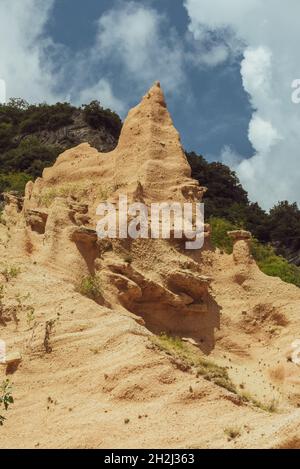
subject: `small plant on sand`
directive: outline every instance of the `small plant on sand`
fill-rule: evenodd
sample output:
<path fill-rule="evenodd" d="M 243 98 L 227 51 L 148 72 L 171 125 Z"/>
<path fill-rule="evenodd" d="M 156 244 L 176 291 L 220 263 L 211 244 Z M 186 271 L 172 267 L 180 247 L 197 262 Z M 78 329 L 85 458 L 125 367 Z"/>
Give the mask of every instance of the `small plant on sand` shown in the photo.
<path fill-rule="evenodd" d="M 8 282 L 12 279 L 17 277 L 21 271 L 20 268 L 19 268 L 15 266 L 6 266 L 1 272 L 1 273 L 4 277 L 6 281 L 7 282 Z"/>
<path fill-rule="evenodd" d="M 26 321 L 29 329 L 31 330 L 33 328 L 36 318 L 35 313 L 35 309 L 33 307 L 29 307 L 29 308 L 26 315 Z"/>
<path fill-rule="evenodd" d="M 45 324 L 45 328 L 44 341 L 43 341 L 45 352 L 49 355 L 52 351 L 53 350 L 51 345 L 50 342 L 51 335 L 53 331 L 55 325 L 57 321 L 56 319 L 52 319 L 48 321 L 47 320 Z"/>
<path fill-rule="evenodd" d="M 179 361 L 188 369 L 192 369 L 196 372 L 197 376 L 201 376 L 205 379 L 212 382 L 217 385 L 226 389 L 231 392 L 236 393 L 236 388 L 229 377 L 226 369 L 203 357 L 200 351 L 191 345 L 184 342 L 179 337 L 171 337 L 165 334 L 152 337 L 151 339 L 155 346 L 164 351 L 173 358 Z"/>
<path fill-rule="evenodd" d="M 14 400 L 12 394 L 12 388 L 10 384 L 9 380 L 4 380 L 0 386 L 0 411 L 2 407 L 6 411 L 7 411 L 10 405 L 13 404 Z M 6 419 L 3 415 L 0 415 L 0 425 L 1 427 Z"/>
<path fill-rule="evenodd" d="M 99 279 L 92 275 L 89 276 L 85 277 L 84 277 L 77 288 L 77 291 L 81 294 L 87 297 L 96 301 L 100 298 L 102 294 Z"/>
<path fill-rule="evenodd" d="M 245 402 L 252 404 L 253 406 L 258 408 L 266 412 L 272 413 L 276 413 L 278 408 L 278 402 L 274 399 L 268 403 L 264 403 L 258 400 L 246 392 L 241 392 L 240 395 L 241 399 Z"/>
<path fill-rule="evenodd" d="M 151 336 L 150 339 L 154 346 L 165 353 L 172 358 L 173 363 L 177 364 L 179 368 L 185 371 L 191 371 L 204 378 L 236 395 L 241 403 L 247 403 L 266 412 L 273 413 L 277 411 L 277 403 L 273 401 L 269 403 L 264 403 L 259 401 L 246 392 L 240 392 L 231 380 L 228 374 L 227 369 L 214 363 L 210 360 L 206 359 L 198 349 L 194 346 L 185 342 L 177 337 L 172 337 L 162 333 L 160 336 Z"/>
<path fill-rule="evenodd" d="M 83 197 L 87 194 L 88 188 L 88 183 L 81 184 L 75 183 L 68 183 L 45 189 L 42 193 L 37 196 L 38 203 L 47 207 L 51 206 L 55 199 L 60 197 L 65 198 L 72 196 L 79 198 Z"/>
<path fill-rule="evenodd" d="M 241 430 L 237 427 L 228 427 L 224 429 L 224 432 L 226 436 L 227 436 L 229 441 L 239 437 L 241 436 Z"/>

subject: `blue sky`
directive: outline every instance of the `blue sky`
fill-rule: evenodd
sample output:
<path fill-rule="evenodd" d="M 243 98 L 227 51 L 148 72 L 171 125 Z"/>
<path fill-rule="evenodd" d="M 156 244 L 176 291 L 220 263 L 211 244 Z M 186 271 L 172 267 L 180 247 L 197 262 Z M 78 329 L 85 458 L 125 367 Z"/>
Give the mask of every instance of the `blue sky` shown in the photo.
<path fill-rule="evenodd" d="M 70 101 L 78 106 L 97 98 L 103 105 L 117 111 L 123 119 L 130 108 L 137 103 L 156 79 L 161 82 L 173 120 L 181 135 L 184 148 L 202 154 L 209 160 L 220 160 L 234 169 L 253 201 L 258 201 L 266 210 L 282 199 L 300 203 L 300 130 L 300 103 L 292 101 L 292 85 L 300 76 L 299 48 L 300 36 L 299 24 L 300 12 L 300 0 L 289 0 L 288 6 L 280 0 L 42 0 L 0 0 L 0 101 L 3 97 L 5 81 L 7 97 L 21 97 L 31 102 L 45 102 Z"/>
<path fill-rule="evenodd" d="M 176 126 L 180 132 L 184 148 L 203 154 L 209 159 L 218 159 L 224 145 L 230 146 L 245 157 L 253 155 L 253 149 L 248 139 L 248 125 L 251 115 L 251 108 L 248 97 L 242 85 L 242 80 L 240 72 L 239 61 L 228 61 L 215 68 L 200 68 L 186 62 L 187 81 L 185 90 L 166 92 L 169 108 Z M 112 10 L 123 2 L 108 0 L 57 0 L 47 26 L 47 32 L 55 41 L 65 45 L 76 53 L 93 46 L 97 32 L 97 20 L 106 12 Z M 175 28 L 180 39 L 185 42 L 189 19 L 182 0 L 161 0 L 149 1 L 145 0 L 137 2 L 157 10 L 160 15 L 165 15 L 166 21 L 165 37 L 169 36 L 169 29 Z M 108 59 L 94 70 L 95 78 L 117 75 L 118 67 Z M 117 79 L 114 83 L 114 93 L 122 99 L 124 92 Z M 130 106 L 134 105 L 140 99 L 140 95 L 132 92 L 129 101 Z M 164 88 L 163 77 L 157 76 L 161 81 Z M 101 101 L 101 96 L 94 97 Z M 121 113 L 123 118 L 126 111 Z M 147 86 L 152 85 L 150 80 Z"/>

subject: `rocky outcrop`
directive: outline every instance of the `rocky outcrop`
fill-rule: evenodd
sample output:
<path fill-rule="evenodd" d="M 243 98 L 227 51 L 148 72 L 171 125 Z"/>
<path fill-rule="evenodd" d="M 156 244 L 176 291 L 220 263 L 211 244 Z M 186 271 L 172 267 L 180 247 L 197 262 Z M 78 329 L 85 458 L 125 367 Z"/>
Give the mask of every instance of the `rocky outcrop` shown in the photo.
<path fill-rule="evenodd" d="M 151 254 L 154 244 L 160 256 L 169 251 L 161 270 L 155 274 L 145 271 L 140 262 L 144 262 L 143 256 L 135 256 L 133 263 L 122 261 L 122 250 L 134 251 L 142 248 L 144 241 L 127 239 L 121 244 L 116 240 L 112 240 L 110 250 L 105 249 L 105 240 L 97 239 L 96 226 L 97 222 L 96 209 L 101 200 L 116 204 L 120 194 L 127 196 L 129 202 L 143 202 L 149 207 L 152 202 L 173 202 L 182 203 L 201 201 L 206 189 L 191 177 L 191 171 L 180 142 L 180 137 L 172 122 L 160 84 L 157 82 L 142 99 L 141 103 L 130 111 L 124 123 L 117 148 L 109 153 L 100 153 L 86 142 L 60 155 L 52 168 L 45 169 L 41 178 L 27 184 L 23 210 L 21 215 L 19 236 L 23 237 L 20 244 L 26 247 L 27 254 L 38 252 L 41 261 L 61 269 L 75 281 L 85 273 L 95 275 L 101 280 L 105 302 L 143 318 L 148 328 L 154 331 L 171 331 L 188 335 L 197 340 L 206 335 L 202 326 L 206 317 L 216 310 L 210 288 L 211 279 L 201 274 L 201 269 L 195 260 L 189 260 L 194 270 L 182 269 L 179 263 L 179 251 L 183 251 L 183 239 L 148 240 L 149 262 L 155 263 L 155 257 Z M 209 237 L 210 227 L 205 224 L 205 238 Z M 175 254 L 178 250 L 178 261 Z M 213 333 L 214 325 L 209 332 Z"/>
<path fill-rule="evenodd" d="M 243 264 L 252 263 L 253 259 L 251 253 L 250 244 L 252 237 L 251 233 L 247 231 L 243 230 L 236 230 L 234 231 L 228 231 L 228 235 L 233 241 L 233 257 L 236 264 Z"/>
<path fill-rule="evenodd" d="M 111 151 L 116 147 L 118 139 L 110 130 L 110 129 L 103 125 L 101 128 L 95 129 L 91 128 L 85 121 L 81 110 L 75 110 L 72 117 L 73 123 L 62 127 L 56 130 L 44 130 L 30 134 L 37 137 L 41 144 L 58 146 L 62 148 L 69 148 L 80 144 L 83 142 L 88 142 L 93 147 L 102 152 L 107 152 Z M 20 139 L 28 137 L 26 135 L 22 135 Z"/>

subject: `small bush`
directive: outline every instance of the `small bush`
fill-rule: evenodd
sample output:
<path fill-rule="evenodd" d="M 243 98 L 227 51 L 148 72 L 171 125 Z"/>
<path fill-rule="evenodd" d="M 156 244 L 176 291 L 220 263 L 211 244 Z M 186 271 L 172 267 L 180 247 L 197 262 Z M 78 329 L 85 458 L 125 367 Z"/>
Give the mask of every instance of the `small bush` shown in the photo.
<path fill-rule="evenodd" d="M 300 268 L 292 264 L 282 257 L 277 255 L 273 247 L 267 244 L 263 244 L 254 239 L 251 244 L 251 252 L 261 271 L 267 275 L 277 277 L 286 282 L 300 287 Z M 229 231 L 241 228 L 224 219 L 212 217 L 210 220 L 212 231 L 211 240 L 213 247 L 223 250 L 228 254 L 231 254 L 233 249 L 233 240 L 226 234 Z"/>
<path fill-rule="evenodd" d="M 227 254 L 231 254 L 233 249 L 233 242 L 231 238 L 227 234 L 227 232 L 238 228 L 230 222 L 224 219 L 212 217 L 209 221 L 212 231 L 211 240 L 213 247 L 218 248 L 225 251 Z"/>
<path fill-rule="evenodd" d="M 1 273 L 5 278 L 8 283 L 11 279 L 12 279 L 17 277 L 20 273 L 21 271 L 19 267 L 13 266 L 6 266 L 1 272 Z"/>
<path fill-rule="evenodd" d="M 87 105 L 83 105 L 83 112 L 84 118 L 88 125 L 95 129 L 98 129 L 104 126 L 105 127 L 110 130 L 113 135 L 117 138 L 119 137 L 122 125 L 122 121 L 117 114 L 109 109 L 104 109 L 100 104 L 100 102 L 96 100 Z"/>
<path fill-rule="evenodd" d="M 12 388 L 10 384 L 9 380 L 4 380 L 6 381 L 3 381 L 0 387 L 0 410 L 2 406 L 6 412 L 7 411 L 10 405 L 14 403 L 14 400 L 12 394 Z M 0 425 L 1 427 L 4 423 L 4 419 L 5 421 L 7 419 L 2 415 L 0 415 Z"/>
<path fill-rule="evenodd" d="M 272 413 L 277 411 L 277 403 L 274 401 L 266 404 L 259 401 L 247 393 L 239 391 L 231 380 L 226 369 L 205 358 L 197 348 L 184 342 L 179 337 L 172 337 L 162 333 L 160 336 L 152 336 L 150 339 L 155 346 L 177 361 L 185 366 L 186 370 L 193 369 L 197 375 L 229 391 L 237 396 L 241 403 L 244 402 L 254 406 L 266 412 Z"/>
<path fill-rule="evenodd" d="M 160 335 L 152 338 L 153 343 L 159 348 L 176 359 L 183 361 L 187 368 L 191 367 L 194 368 L 198 376 L 201 376 L 217 385 L 226 389 L 231 392 L 236 393 L 236 389 L 229 377 L 226 369 L 203 357 L 200 351 L 182 341 L 179 337 L 171 337 L 165 334 Z"/>
<path fill-rule="evenodd" d="M 130 255 L 126 255 L 124 258 L 124 262 L 129 263 L 127 264 L 131 264 L 133 261 L 133 257 Z"/>
<path fill-rule="evenodd" d="M 277 412 L 278 404 L 274 399 L 272 401 L 268 403 L 264 403 L 258 400 L 246 392 L 243 392 L 239 394 L 243 401 L 249 403 L 258 408 L 266 412 L 273 413 Z"/>
<path fill-rule="evenodd" d="M 224 431 L 225 435 L 227 435 L 228 439 L 231 440 L 232 440 L 241 436 L 241 430 L 237 427 L 227 427 L 229 428 L 225 428 Z"/>
<path fill-rule="evenodd" d="M 98 279 L 94 276 L 91 275 L 82 279 L 79 286 L 77 290 L 83 295 L 87 297 L 96 301 L 102 296 L 102 294 L 100 284 Z"/>
<path fill-rule="evenodd" d="M 17 148 L 10 149 L 6 152 L 0 155 L 0 161 L 2 170 L 6 173 L 10 173 L 16 170 L 21 173 L 25 173 L 34 178 L 40 176 L 41 176 L 43 169 L 48 166 L 51 166 L 61 152 L 61 147 L 42 144 L 36 136 L 29 136 L 21 141 Z"/>
<path fill-rule="evenodd" d="M 20 195 L 24 194 L 26 183 L 33 179 L 31 176 L 23 172 L 10 173 L 6 174 L 0 172 L 0 193 L 7 192 L 16 192 Z"/>
<path fill-rule="evenodd" d="M 26 315 L 26 321 L 29 329 L 32 329 L 33 327 L 33 325 L 36 319 L 35 313 L 35 309 L 33 307 L 29 307 L 29 308 Z"/>
<path fill-rule="evenodd" d="M 293 284 L 300 287 L 300 268 L 292 264 L 289 264 L 287 260 L 282 257 L 277 255 L 272 247 L 268 245 L 263 245 L 256 240 L 253 240 L 251 247 L 252 254 L 258 265 L 261 270 L 267 275 L 271 276 L 278 277 L 285 282 Z"/>
<path fill-rule="evenodd" d="M 79 198 L 83 198 L 87 194 L 88 188 L 88 183 L 84 183 L 80 184 L 76 183 L 67 183 L 62 185 L 49 188 L 44 190 L 38 195 L 37 199 L 38 203 L 47 206 L 45 207 L 50 207 L 56 198 L 61 197 L 66 198 L 71 196 L 75 196 Z"/>

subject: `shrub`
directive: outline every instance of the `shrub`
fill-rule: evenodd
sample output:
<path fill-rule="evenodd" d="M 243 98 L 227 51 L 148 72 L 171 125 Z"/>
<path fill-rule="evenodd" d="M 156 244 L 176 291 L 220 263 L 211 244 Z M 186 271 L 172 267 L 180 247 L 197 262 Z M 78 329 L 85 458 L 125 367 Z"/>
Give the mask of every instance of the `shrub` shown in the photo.
<path fill-rule="evenodd" d="M 241 436 L 241 432 L 240 428 L 236 427 L 227 427 L 229 428 L 225 428 L 224 431 L 225 435 L 227 435 L 228 439 L 231 440 L 237 438 Z"/>
<path fill-rule="evenodd" d="M 0 122 L 0 149 L 2 150 L 6 148 L 11 145 L 11 140 L 13 136 L 13 128 L 11 123 L 2 122 L 1 124 Z"/>
<path fill-rule="evenodd" d="M 231 392 L 236 393 L 236 389 L 229 377 L 226 369 L 203 357 L 203 356 L 199 350 L 187 344 L 177 337 L 172 337 L 165 334 L 160 335 L 152 338 L 153 343 L 159 348 L 175 358 L 183 362 L 187 368 L 194 368 L 198 376 L 202 376 L 207 380 L 212 382 L 217 385 L 226 389 Z"/>
<path fill-rule="evenodd" d="M 17 169 L 18 172 L 25 173 L 35 178 L 41 175 L 44 168 L 52 165 L 61 151 L 61 148 L 53 145 L 45 145 L 40 143 L 37 137 L 29 137 L 23 140 L 22 140 L 18 147 L 7 151 L 1 155 L 0 160 L 2 171 L 8 173 Z"/>
<path fill-rule="evenodd" d="M 248 403 L 266 412 L 276 412 L 277 408 L 277 405 L 275 401 L 266 404 L 259 401 L 253 397 L 248 393 L 243 392 L 239 392 L 229 376 L 226 368 L 218 365 L 204 357 L 200 351 L 195 347 L 182 341 L 180 338 L 168 336 L 169 335 L 163 333 L 159 336 L 153 336 L 149 338 L 157 348 L 163 351 L 168 355 L 171 356 L 174 361 L 179 363 L 184 366 L 186 370 L 193 369 L 197 375 L 223 388 L 236 395 L 240 403 Z"/>
<path fill-rule="evenodd" d="M 7 192 L 11 191 L 16 192 L 20 195 L 23 195 L 24 193 L 27 182 L 31 180 L 32 178 L 31 176 L 23 172 L 4 174 L 0 172 L 0 193 Z"/>
<path fill-rule="evenodd" d="M 87 297 L 96 301 L 102 296 L 102 294 L 100 284 L 98 279 L 94 276 L 90 275 L 82 279 L 78 288 L 77 289 L 81 294 Z"/>
<path fill-rule="evenodd" d="M 53 105 L 49 105 L 44 103 L 42 104 L 29 106 L 25 113 L 24 118 L 19 127 L 19 133 L 30 133 L 39 132 L 43 130 L 55 130 L 73 123 L 73 115 L 75 108 L 67 103 L 57 103 Z"/>
<path fill-rule="evenodd" d="M 14 403 L 14 400 L 12 394 L 12 388 L 8 379 L 4 381 L 3 381 L 0 387 L 0 410 L 2 406 L 6 412 L 7 411 L 10 405 Z M 6 419 L 4 416 L 0 415 L 0 425 L 1 427 Z"/>
<path fill-rule="evenodd" d="M 13 266 L 6 266 L 1 272 L 1 274 L 6 278 L 4 279 L 8 282 L 12 279 L 17 277 L 21 271 L 19 267 Z"/>
<path fill-rule="evenodd" d="M 254 258 L 262 272 L 269 276 L 278 277 L 282 280 L 300 287 L 300 268 L 292 264 L 282 257 L 277 255 L 273 247 L 268 244 L 263 244 L 253 238 L 251 245 L 251 252 Z M 212 228 L 211 242 L 213 246 L 223 250 L 228 254 L 231 254 L 233 249 L 233 241 L 227 234 L 228 231 L 239 229 L 239 227 L 224 219 L 214 217 L 209 220 Z"/>
<path fill-rule="evenodd" d="M 231 254 L 233 249 L 233 242 L 231 238 L 227 234 L 227 232 L 238 228 L 230 222 L 224 219 L 212 217 L 209 221 L 211 225 L 212 231 L 211 236 L 211 240 L 213 247 L 218 248 L 225 251 L 227 254 Z"/>
<path fill-rule="evenodd" d="M 101 106 L 99 101 L 95 100 L 90 103 L 90 104 L 82 106 L 84 118 L 87 124 L 93 128 L 98 129 L 104 126 L 105 127 L 110 130 L 113 135 L 117 138 L 119 137 L 122 126 L 122 122 L 118 115 L 114 112 L 109 109 L 105 109 Z"/>
<path fill-rule="evenodd" d="M 287 260 L 280 256 L 276 255 L 274 248 L 269 245 L 264 245 L 260 243 L 256 240 L 253 240 L 251 247 L 252 254 L 256 261 L 260 269 L 267 275 L 281 278 L 285 282 L 293 284 L 300 287 L 300 268 L 292 264 L 289 264 Z"/>

